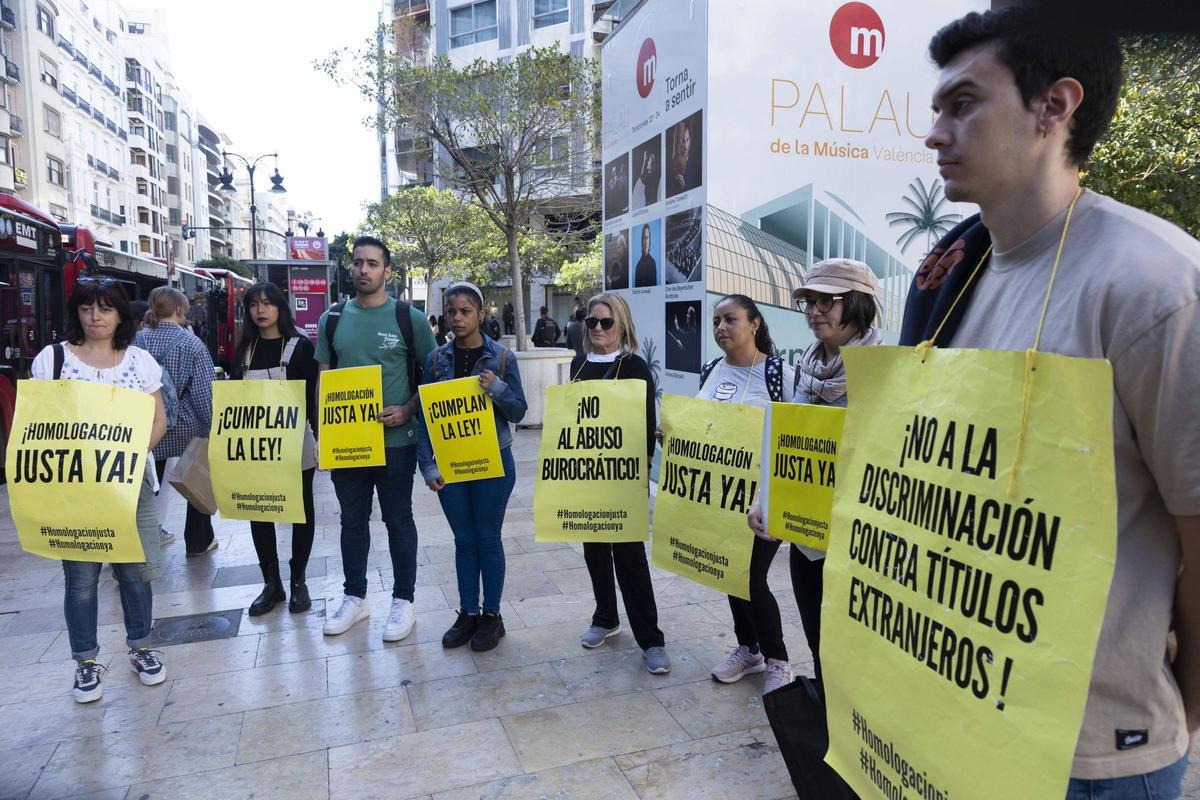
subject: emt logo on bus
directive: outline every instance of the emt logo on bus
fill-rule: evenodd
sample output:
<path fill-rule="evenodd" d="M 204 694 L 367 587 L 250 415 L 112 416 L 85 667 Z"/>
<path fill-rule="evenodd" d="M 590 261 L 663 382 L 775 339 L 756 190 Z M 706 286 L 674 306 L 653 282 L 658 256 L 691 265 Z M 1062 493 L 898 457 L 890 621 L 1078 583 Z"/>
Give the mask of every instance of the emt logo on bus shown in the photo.
<path fill-rule="evenodd" d="M 830 43 L 834 52 L 840 61 L 851 68 L 861 69 L 872 66 L 882 54 L 885 44 L 885 34 L 883 22 L 877 12 L 870 6 L 862 2 L 849 2 L 841 6 L 832 17 L 829 30 Z"/>
<path fill-rule="evenodd" d="M 643 98 L 648 97 L 653 87 L 657 66 L 656 47 L 652 38 L 647 37 L 642 44 L 638 56 L 636 66 L 636 84 L 639 95 Z"/>

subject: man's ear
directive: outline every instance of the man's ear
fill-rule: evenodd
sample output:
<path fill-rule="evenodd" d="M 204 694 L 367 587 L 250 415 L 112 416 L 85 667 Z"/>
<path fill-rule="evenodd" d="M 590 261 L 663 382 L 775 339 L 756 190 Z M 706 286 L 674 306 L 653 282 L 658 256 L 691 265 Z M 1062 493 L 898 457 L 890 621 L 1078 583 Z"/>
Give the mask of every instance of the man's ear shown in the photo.
<path fill-rule="evenodd" d="M 1079 81 L 1070 77 L 1063 77 L 1056 81 L 1046 90 L 1038 118 L 1039 132 L 1045 137 L 1060 130 L 1069 131 L 1069 125 L 1084 97 L 1084 89 Z"/>

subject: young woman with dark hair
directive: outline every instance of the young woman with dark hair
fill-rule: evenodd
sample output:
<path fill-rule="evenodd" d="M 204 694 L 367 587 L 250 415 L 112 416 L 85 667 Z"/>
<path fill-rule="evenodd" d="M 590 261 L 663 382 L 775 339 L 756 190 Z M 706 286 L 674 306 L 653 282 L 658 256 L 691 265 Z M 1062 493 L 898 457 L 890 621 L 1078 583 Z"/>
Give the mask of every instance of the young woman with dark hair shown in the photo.
<path fill-rule="evenodd" d="M 319 371 L 313 343 L 296 328 L 290 307 L 280 289 L 271 283 L 259 283 L 247 290 L 243 297 L 244 325 L 232 359 L 232 378 L 246 380 L 305 380 L 306 420 L 303 457 L 301 463 L 305 522 L 292 524 L 292 557 L 289 563 L 291 597 L 288 608 L 291 613 L 305 612 L 312 606 L 305 575 L 314 540 L 315 520 L 313 484 L 317 463 L 313 428 L 317 418 L 316 399 Z M 250 525 L 254 544 L 264 580 L 264 589 L 248 608 L 250 617 L 265 614 L 287 598 L 282 583 L 274 522 L 252 521 Z"/>
<path fill-rule="evenodd" d="M 483 333 L 481 327 L 485 317 L 483 293 L 472 283 L 462 281 L 450 284 L 444 296 L 444 315 L 455 337 L 429 354 L 422 376 L 422 384 L 476 376 L 493 404 L 504 476 L 448 484 L 444 482 L 433 453 L 432 445 L 423 416 L 419 414 L 417 460 L 425 482 L 437 495 L 454 535 L 456 570 L 460 600 L 457 620 L 443 635 L 442 646 L 453 649 L 469 642 L 473 651 L 492 650 L 505 634 L 500 608 L 504 580 L 505 562 L 501 536 L 506 506 L 516 480 L 510 423 L 520 422 L 527 408 L 515 355 Z M 480 606 L 480 583 L 484 593 Z"/>
<path fill-rule="evenodd" d="M 795 370 L 778 357 L 766 322 L 754 301 L 743 295 L 734 294 L 726 297 L 716 305 L 712 321 L 714 338 L 724 354 L 704 366 L 698 399 L 743 403 L 768 408 L 772 402 L 792 401 Z M 779 607 L 767 583 L 767 573 L 781 542 L 754 537 L 750 569 L 750 600 L 728 597 L 738 643 L 725 662 L 713 668 L 711 677 L 723 683 L 736 682 L 746 675 L 765 672 L 764 694 L 792 681 L 792 673 L 783 636 Z"/>
<path fill-rule="evenodd" d="M 150 354 L 132 344 L 136 328 L 127 297 L 117 281 L 106 277 L 81 277 L 68 302 L 65 344 L 45 346 L 32 363 L 31 378 L 43 380 L 63 379 L 94 382 L 145 392 L 154 396 L 154 416 L 150 440 L 151 448 L 163 437 L 167 427 L 160 389 L 162 369 Z M 147 462 L 137 506 L 137 529 L 147 561 L 143 563 L 116 563 L 111 566 L 119 587 L 131 668 L 145 685 L 161 684 L 167 676 L 159 652 L 148 649 L 153 618 L 151 580 L 159 575 L 159 529 L 154 507 L 155 480 Z M 77 665 L 73 692 L 76 702 L 85 703 L 101 699 L 101 675 L 106 669 L 95 661 L 100 649 L 97 639 L 99 562 L 63 561 L 65 587 L 64 610 L 71 650 Z M 55 348 L 63 349 L 61 372 L 56 375 Z"/>

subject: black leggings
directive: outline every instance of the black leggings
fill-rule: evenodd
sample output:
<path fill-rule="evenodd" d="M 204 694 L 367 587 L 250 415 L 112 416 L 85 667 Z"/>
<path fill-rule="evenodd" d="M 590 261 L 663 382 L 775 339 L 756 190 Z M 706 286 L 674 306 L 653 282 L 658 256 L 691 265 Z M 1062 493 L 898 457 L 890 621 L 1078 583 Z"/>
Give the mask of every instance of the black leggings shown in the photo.
<path fill-rule="evenodd" d="M 754 650 L 756 646 L 768 658 L 787 661 L 788 656 L 783 637 L 779 607 L 768 585 L 767 576 L 774 557 L 780 546 L 780 541 L 770 542 L 755 536 L 750 566 L 750 601 L 732 596 L 728 598 L 734 621 L 734 629 L 738 643 Z"/>
<path fill-rule="evenodd" d="M 790 548 L 790 569 L 792 583 L 806 639 L 813 657 L 815 677 L 818 681 L 822 679 L 821 663 L 819 656 L 821 604 L 823 587 L 823 574 L 824 558 L 810 560 L 793 544 Z"/>
<path fill-rule="evenodd" d="M 313 487 L 315 469 L 303 470 L 302 476 L 305 523 L 292 523 L 292 549 L 291 572 L 293 577 L 303 575 L 309 560 L 314 541 L 315 521 Z M 250 523 L 254 545 L 261 565 L 278 561 L 275 525 L 271 522 L 253 521 Z"/>

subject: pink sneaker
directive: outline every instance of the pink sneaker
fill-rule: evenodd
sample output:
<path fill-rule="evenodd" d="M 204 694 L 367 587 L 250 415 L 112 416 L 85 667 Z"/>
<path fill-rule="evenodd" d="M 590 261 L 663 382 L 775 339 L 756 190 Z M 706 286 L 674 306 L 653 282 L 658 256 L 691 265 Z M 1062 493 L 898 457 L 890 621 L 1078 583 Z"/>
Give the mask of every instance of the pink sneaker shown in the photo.
<path fill-rule="evenodd" d="M 767 670 L 766 660 L 761 653 L 753 654 L 747 646 L 739 645 L 723 663 L 713 668 L 711 674 L 713 679 L 723 683 L 732 683 L 736 682 L 746 675 L 761 673 Z"/>

